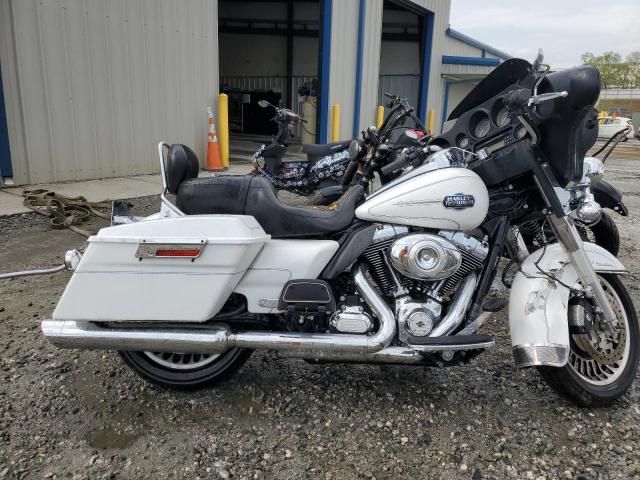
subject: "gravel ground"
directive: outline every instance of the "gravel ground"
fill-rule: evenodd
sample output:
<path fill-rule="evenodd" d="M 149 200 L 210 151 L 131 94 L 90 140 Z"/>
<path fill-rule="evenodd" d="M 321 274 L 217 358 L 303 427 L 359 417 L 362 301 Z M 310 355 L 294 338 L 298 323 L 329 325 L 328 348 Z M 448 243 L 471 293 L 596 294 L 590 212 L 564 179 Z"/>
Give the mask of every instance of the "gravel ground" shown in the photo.
<path fill-rule="evenodd" d="M 46 343 L 38 326 L 51 312 L 69 277 L 67 273 L 0 282 L 0 478 L 140 479 L 145 478 L 307 478 L 340 479 L 440 478 L 445 479 L 538 478 L 640 478 L 640 393 L 637 381 L 629 393 L 609 409 L 578 409 L 553 393 L 534 370 L 517 371 L 513 366 L 505 312 L 497 315 L 483 328 L 495 337 L 496 347 L 464 366 L 449 369 L 346 365 L 312 365 L 301 360 L 281 359 L 270 353 L 255 353 L 235 378 L 215 389 L 193 393 L 168 392 L 145 383 L 125 367 L 115 353 L 59 350 Z M 84 239 L 70 231 L 50 230 L 45 218 L 28 214 L 0 219 L 0 272 L 57 263 L 65 249 L 84 246 Z M 610 161 L 608 178 L 623 189 L 631 214 L 630 218 L 615 217 L 624 241 L 620 257 L 633 273 L 626 280 L 636 304 L 640 304 L 638 279 L 640 224 L 640 197 L 638 189 L 640 158 Z M 154 210 L 156 198 L 135 199 L 140 214 Z"/>

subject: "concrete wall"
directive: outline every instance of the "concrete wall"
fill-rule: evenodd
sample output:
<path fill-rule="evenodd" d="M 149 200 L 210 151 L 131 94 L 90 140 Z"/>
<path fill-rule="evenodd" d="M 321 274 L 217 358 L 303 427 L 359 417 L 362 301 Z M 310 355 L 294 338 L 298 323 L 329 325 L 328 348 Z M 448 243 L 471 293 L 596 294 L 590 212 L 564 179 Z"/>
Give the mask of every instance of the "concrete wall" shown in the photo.
<path fill-rule="evenodd" d="M 218 88 L 218 71 L 217 0 L 66 0 L 50 1 L 28 0 L 2 0 L 0 4 L 0 54 L 15 183 L 19 184 L 108 177 L 159 171 L 155 145 L 161 140 L 191 144 L 202 159 L 205 153 L 207 132 L 206 107 L 213 104 Z"/>

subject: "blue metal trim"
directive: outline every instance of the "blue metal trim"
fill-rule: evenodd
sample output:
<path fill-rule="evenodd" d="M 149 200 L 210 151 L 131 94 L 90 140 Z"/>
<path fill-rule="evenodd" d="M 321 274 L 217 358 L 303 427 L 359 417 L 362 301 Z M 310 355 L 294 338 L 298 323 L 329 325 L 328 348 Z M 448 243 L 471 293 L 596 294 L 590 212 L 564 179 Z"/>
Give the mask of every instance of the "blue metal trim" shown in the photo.
<path fill-rule="evenodd" d="M 423 53 L 422 64 L 421 81 L 418 105 L 418 116 L 423 123 L 426 123 L 427 119 L 427 114 L 430 73 L 430 69 L 432 53 L 434 22 L 435 16 L 433 12 L 429 12 L 427 11 L 424 17 L 423 40 Z"/>
<path fill-rule="evenodd" d="M 458 56 L 454 56 L 442 55 L 442 63 L 445 64 L 466 65 L 479 66 L 488 66 L 492 67 L 500 65 L 500 59 L 494 58 L 467 57 Z"/>
<path fill-rule="evenodd" d="M 480 49 L 484 49 L 489 53 L 497 56 L 504 60 L 512 58 L 512 56 L 506 53 L 492 47 L 484 43 L 474 39 L 460 32 L 450 28 L 448 28 L 446 32 L 447 36 L 453 38 Z"/>
<path fill-rule="evenodd" d="M 354 94 L 355 99 L 353 121 L 353 136 L 357 137 L 359 133 L 362 89 L 362 75 L 364 48 L 364 41 L 366 14 L 366 0 L 360 0 L 359 5 L 358 35 L 356 67 L 355 89 Z"/>
<path fill-rule="evenodd" d="M 332 6 L 333 0 L 321 0 L 321 14 L 322 18 L 321 23 L 320 56 L 320 69 L 319 73 L 320 85 L 320 93 L 317 128 L 317 141 L 322 144 L 327 143 L 328 137 L 329 101 L 330 77 L 331 40 L 332 28 Z"/>
<path fill-rule="evenodd" d="M 3 177 L 13 177 L 13 173 L 9 140 L 8 135 L 8 126 L 5 107 L 5 101 L 3 87 L 1 65 L 0 67 L 0 175 Z"/>

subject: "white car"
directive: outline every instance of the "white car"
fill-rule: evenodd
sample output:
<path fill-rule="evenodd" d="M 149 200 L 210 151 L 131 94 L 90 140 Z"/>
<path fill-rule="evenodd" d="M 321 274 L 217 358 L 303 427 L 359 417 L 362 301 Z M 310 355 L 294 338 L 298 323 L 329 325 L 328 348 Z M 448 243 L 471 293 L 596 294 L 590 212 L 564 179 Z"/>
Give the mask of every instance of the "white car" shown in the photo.
<path fill-rule="evenodd" d="M 626 141 L 635 137 L 635 131 L 631 119 L 626 117 L 603 117 L 598 119 L 599 125 L 599 129 L 598 138 L 609 139 L 616 133 L 626 128 L 628 128 L 627 136 L 622 141 Z"/>

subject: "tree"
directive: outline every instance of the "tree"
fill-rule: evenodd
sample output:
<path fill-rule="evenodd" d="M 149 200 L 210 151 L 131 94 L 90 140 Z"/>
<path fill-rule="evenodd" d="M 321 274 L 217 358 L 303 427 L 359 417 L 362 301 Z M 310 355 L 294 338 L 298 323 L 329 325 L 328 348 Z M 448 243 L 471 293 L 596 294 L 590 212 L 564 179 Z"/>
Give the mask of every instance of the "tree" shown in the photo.
<path fill-rule="evenodd" d="M 626 58 L 626 63 L 633 65 L 640 65 L 640 51 L 635 51 L 630 53 L 629 53 Z"/>
<path fill-rule="evenodd" d="M 610 88 L 614 87 L 627 88 L 635 88 L 640 87 L 640 52 L 631 52 L 625 59 L 625 63 L 622 62 L 622 56 L 615 51 L 606 52 L 601 55 L 595 55 L 590 52 L 585 52 L 581 57 L 584 64 L 592 65 L 599 69 L 603 88 Z"/>

